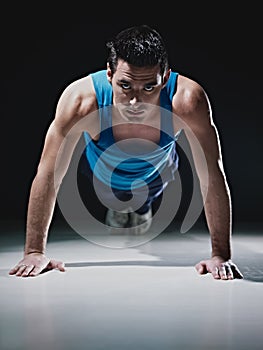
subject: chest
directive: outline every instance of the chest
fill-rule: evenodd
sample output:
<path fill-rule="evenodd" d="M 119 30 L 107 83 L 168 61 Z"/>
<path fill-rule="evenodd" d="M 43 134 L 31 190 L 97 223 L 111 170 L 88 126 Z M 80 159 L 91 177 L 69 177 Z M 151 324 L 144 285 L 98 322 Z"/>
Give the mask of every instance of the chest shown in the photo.
<path fill-rule="evenodd" d="M 140 124 L 130 124 L 126 123 L 128 124 L 122 124 L 113 126 L 112 128 L 113 136 L 116 142 L 129 139 L 133 139 L 134 138 L 153 142 L 154 143 L 159 143 L 160 137 L 160 131 L 159 127 L 155 126 L 146 125 Z"/>
<path fill-rule="evenodd" d="M 153 151 L 160 142 L 160 129 L 149 125 L 135 124 L 122 124 L 120 125 L 116 125 L 112 127 L 113 135 L 115 142 L 119 142 L 119 147 L 124 148 L 123 150 L 127 151 L 127 150 L 135 152 L 138 154 Z"/>

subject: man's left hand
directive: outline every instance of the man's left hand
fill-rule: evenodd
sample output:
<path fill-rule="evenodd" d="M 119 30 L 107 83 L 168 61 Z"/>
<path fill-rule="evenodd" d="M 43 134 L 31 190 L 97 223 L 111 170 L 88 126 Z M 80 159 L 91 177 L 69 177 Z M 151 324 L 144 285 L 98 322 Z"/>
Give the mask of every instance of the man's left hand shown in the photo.
<path fill-rule="evenodd" d="M 204 274 L 211 273 L 214 279 L 231 280 L 236 279 L 234 278 L 242 279 L 243 277 L 242 273 L 240 271 L 236 265 L 230 260 L 226 260 L 219 256 L 215 256 L 210 259 L 201 261 L 194 266 L 199 274 Z"/>

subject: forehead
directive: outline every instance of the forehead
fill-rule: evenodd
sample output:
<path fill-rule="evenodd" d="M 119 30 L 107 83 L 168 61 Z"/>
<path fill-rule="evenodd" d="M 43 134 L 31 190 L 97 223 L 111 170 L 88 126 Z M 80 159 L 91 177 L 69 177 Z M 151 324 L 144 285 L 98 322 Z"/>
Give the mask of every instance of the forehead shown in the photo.
<path fill-rule="evenodd" d="M 161 77 L 160 70 L 160 66 L 158 65 L 154 66 L 138 67 L 131 65 L 124 61 L 120 60 L 119 59 L 114 75 L 117 80 L 124 80 L 137 82 L 159 82 Z"/>

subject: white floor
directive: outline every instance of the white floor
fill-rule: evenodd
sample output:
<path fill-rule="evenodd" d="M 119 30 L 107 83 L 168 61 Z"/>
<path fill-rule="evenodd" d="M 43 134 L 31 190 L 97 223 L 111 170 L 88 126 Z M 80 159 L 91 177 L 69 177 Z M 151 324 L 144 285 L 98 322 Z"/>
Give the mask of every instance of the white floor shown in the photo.
<path fill-rule="evenodd" d="M 251 350 L 263 348 L 263 234 L 250 232 L 233 234 L 233 259 L 244 274 L 244 280 L 222 281 L 213 280 L 210 274 L 199 276 L 194 269 L 195 263 L 209 256 L 210 248 L 209 235 L 205 232 L 189 232 L 185 234 L 166 232 L 146 243 L 135 247 L 116 249 L 103 247 L 86 240 L 69 229 L 57 228 L 53 225 L 48 246 L 48 256 L 63 260 L 66 264 L 66 272 L 51 271 L 34 278 L 21 278 L 8 275 L 8 271 L 21 259 L 23 252 L 24 235 L 22 226 L 16 229 L 9 229 L 5 226 L 1 234 L 0 269 L 0 350 L 45 350 L 82 350 L 87 349 L 142 350 L 146 349 L 213 350 Z"/>

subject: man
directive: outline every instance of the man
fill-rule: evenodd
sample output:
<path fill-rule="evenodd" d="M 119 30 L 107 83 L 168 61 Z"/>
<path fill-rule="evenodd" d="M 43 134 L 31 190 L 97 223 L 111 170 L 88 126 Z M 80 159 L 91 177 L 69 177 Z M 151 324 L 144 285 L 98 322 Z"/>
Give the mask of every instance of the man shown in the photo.
<path fill-rule="evenodd" d="M 101 185 L 103 193 L 108 194 L 107 188 L 112 187 L 112 191 L 118 200 L 118 204 L 127 202 L 134 193 L 130 190 L 133 178 L 146 182 L 149 191 L 144 202 L 135 208 L 114 206 L 107 211 L 105 224 L 114 229 L 129 229 L 133 232 L 145 234 L 151 225 L 152 219 L 152 203 L 161 194 L 177 168 L 176 135 L 180 130 L 182 125 L 186 125 L 185 132 L 191 147 L 203 197 L 206 219 L 211 237 L 212 253 L 211 258 L 200 262 L 195 267 L 199 274 L 211 273 L 215 279 L 225 279 L 242 278 L 242 274 L 231 260 L 231 202 L 229 190 L 223 168 L 218 135 L 212 119 L 210 104 L 202 87 L 196 82 L 171 70 L 168 65 L 168 59 L 163 41 L 159 33 L 145 25 L 125 29 L 107 44 L 109 51 L 107 69 L 91 74 L 72 83 L 63 92 L 58 103 L 55 117 L 49 128 L 37 172 L 32 184 L 28 206 L 27 228 L 24 258 L 8 273 L 19 276 L 35 276 L 47 269 L 65 270 L 63 262 L 52 260 L 45 256 L 45 251 L 49 227 L 51 221 L 56 200 L 56 195 L 69 164 L 74 148 L 83 132 L 83 128 L 78 126 L 85 120 L 85 130 L 84 134 L 87 145 L 81 161 L 86 167 L 87 173 L 92 174 Z M 161 153 L 156 156 L 157 162 L 149 165 L 149 157 L 145 161 L 134 157 L 132 167 L 127 160 L 120 161 L 111 183 L 107 179 L 107 170 L 115 167 L 114 156 L 109 156 L 113 145 L 140 138 L 139 148 L 148 147 L 150 155 L 160 149 Z M 57 171 L 57 158 L 64 138 L 68 139 L 67 155 Z M 208 178 L 195 146 L 195 137 L 202 148 L 207 164 Z M 170 110 L 174 116 L 164 123 L 160 109 L 154 110 L 154 106 Z M 112 105 L 114 109 L 110 115 L 102 116 L 97 111 Z M 106 155 L 101 168 L 97 169 L 97 163 L 104 151 Z M 140 199 L 142 185 L 138 185 L 135 189 Z M 167 175 L 163 184 L 160 178 L 163 172 Z M 152 144 L 159 145 L 155 150 Z"/>

